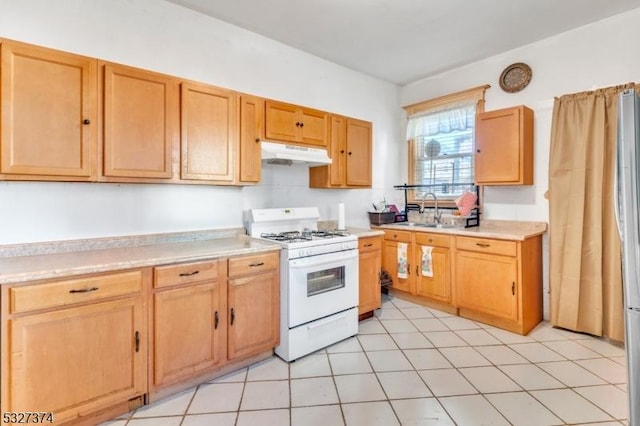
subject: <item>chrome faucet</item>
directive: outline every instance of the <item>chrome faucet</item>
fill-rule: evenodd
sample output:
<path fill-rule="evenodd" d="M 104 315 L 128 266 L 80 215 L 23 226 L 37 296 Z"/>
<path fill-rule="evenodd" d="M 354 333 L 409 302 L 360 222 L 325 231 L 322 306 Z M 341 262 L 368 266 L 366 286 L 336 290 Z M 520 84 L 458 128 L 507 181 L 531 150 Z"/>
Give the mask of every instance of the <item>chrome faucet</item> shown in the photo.
<path fill-rule="evenodd" d="M 424 205 L 427 198 L 430 194 L 433 197 L 434 201 L 434 223 L 439 224 L 441 219 L 441 215 L 440 211 L 439 213 L 437 196 L 433 193 L 432 192 L 428 192 L 423 195 L 420 211 L 419 209 L 419 214 L 423 214 L 425 209 Z"/>

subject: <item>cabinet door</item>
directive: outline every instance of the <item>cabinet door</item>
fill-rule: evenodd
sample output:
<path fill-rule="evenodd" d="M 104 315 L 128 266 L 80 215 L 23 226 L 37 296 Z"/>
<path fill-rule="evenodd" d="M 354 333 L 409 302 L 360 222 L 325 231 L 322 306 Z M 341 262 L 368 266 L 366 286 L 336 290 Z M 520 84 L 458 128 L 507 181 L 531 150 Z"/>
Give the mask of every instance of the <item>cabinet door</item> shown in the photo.
<path fill-rule="evenodd" d="M 392 288 L 398 290 L 410 293 L 414 292 L 413 288 L 414 284 L 413 282 L 414 278 L 411 271 L 412 251 L 412 246 L 408 242 L 407 253 L 407 257 L 408 265 L 406 278 L 402 278 L 398 277 L 398 242 L 394 241 L 385 240 L 383 247 L 383 268 L 393 280 Z"/>
<path fill-rule="evenodd" d="M 518 321 L 518 307 L 517 258 L 513 257 L 463 251 L 458 251 L 456 257 L 456 278 L 457 302 L 459 306 L 482 312 L 505 319 Z"/>
<path fill-rule="evenodd" d="M 266 139 L 271 139 L 283 141 L 289 141 L 294 142 L 299 141 L 300 122 L 298 119 L 298 106 L 272 101 L 266 101 L 265 108 L 265 132 Z"/>
<path fill-rule="evenodd" d="M 154 296 L 154 373 L 153 382 L 156 387 L 169 384 L 191 376 L 221 363 L 224 352 L 222 330 L 225 326 L 225 311 L 221 309 L 220 284 L 215 281 L 197 285 L 193 285 L 157 292 Z"/>
<path fill-rule="evenodd" d="M 179 118 L 179 104 L 178 81 L 170 77 L 146 71 L 113 64 L 104 64 L 104 91 L 103 95 L 104 121 L 103 149 L 104 163 L 103 175 L 107 177 L 146 178 L 171 178 L 173 173 L 172 166 L 172 153 L 174 145 L 177 147 Z"/>
<path fill-rule="evenodd" d="M 533 114 L 530 109 L 521 106 L 478 114 L 476 122 L 476 133 L 475 176 L 477 184 L 533 184 Z"/>
<path fill-rule="evenodd" d="M 10 41 L 3 41 L 0 45 L 1 56 L 0 105 L 1 118 L 0 125 L 0 173 L 7 179 L 67 180 L 88 181 L 96 179 L 97 115 L 97 61 L 94 59 Z"/>
<path fill-rule="evenodd" d="M 321 147 L 327 147 L 328 131 L 328 114 L 324 112 L 305 108 L 301 108 L 299 112 L 300 130 L 300 141 L 305 144 L 314 145 Z"/>
<path fill-rule="evenodd" d="M 181 178 L 185 179 L 218 181 L 231 182 L 234 178 L 237 144 L 237 116 L 236 93 L 232 91 L 204 85 L 189 83 L 182 83 L 181 90 Z"/>
<path fill-rule="evenodd" d="M 240 150 L 239 173 L 239 181 L 242 183 L 258 183 L 261 178 L 261 146 L 260 142 L 264 135 L 264 100 L 259 98 L 243 94 L 240 98 Z"/>
<path fill-rule="evenodd" d="M 45 313 L 23 316 L 9 321 L 9 351 L 8 386 L 9 392 L 3 396 L 3 411 L 17 412 L 24 411 L 53 411 L 56 423 L 63 423 L 80 415 L 124 401 L 146 392 L 147 340 L 145 314 L 141 297 L 139 296 Z"/>
<path fill-rule="evenodd" d="M 331 186 L 341 186 L 345 185 L 346 179 L 346 156 L 347 120 L 345 117 L 335 116 L 331 116 L 330 125 L 330 133 L 329 152 L 332 162 L 328 167 L 329 171 L 329 182 Z"/>
<path fill-rule="evenodd" d="M 228 322 L 228 356 L 229 360 L 236 358 L 252 355 L 277 346 L 279 339 L 279 280 L 277 271 L 270 271 L 254 275 L 228 279 L 228 309 L 229 313 Z"/>
<path fill-rule="evenodd" d="M 371 123 L 359 120 L 351 119 L 347 119 L 347 125 L 346 146 L 347 150 L 346 165 L 346 186 L 371 186 L 372 150 L 372 130 Z"/>
<path fill-rule="evenodd" d="M 380 308 L 381 304 L 380 272 L 381 268 L 381 249 L 380 237 L 362 239 L 359 245 L 364 248 L 359 251 L 359 298 L 358 313 L 361 314 Z M 365 248 L 369 243 L 370 245 L 369 249 Z"/>
<path fill-rule="evenodd" d="M 429 277 L 422 274 L 421 268 L 423 253 L 421 245 L 416 245 L 415 261 L 416 283 L 416 295 L 423 296 L 446 303 L 451 303 L 450 253 L 450 249 L 441 247 L 433 247 L 431 254 L 433 276 Z"/>

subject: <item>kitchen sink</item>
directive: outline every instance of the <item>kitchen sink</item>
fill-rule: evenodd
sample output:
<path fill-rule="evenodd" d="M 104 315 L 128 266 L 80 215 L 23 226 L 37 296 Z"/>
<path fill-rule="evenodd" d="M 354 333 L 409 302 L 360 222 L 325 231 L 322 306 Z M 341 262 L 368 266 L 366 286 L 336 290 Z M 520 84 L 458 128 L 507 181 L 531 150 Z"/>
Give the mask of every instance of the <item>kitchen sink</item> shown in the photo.
<path fill-rule="evenodd" d="M 399 222 L 394 224 L 396 225 L 410 227 L 430 228 L 439 229 L 449 229 L 462 227 L 464 225 L 450 224 L 425 223 L 417 222 Z"/>

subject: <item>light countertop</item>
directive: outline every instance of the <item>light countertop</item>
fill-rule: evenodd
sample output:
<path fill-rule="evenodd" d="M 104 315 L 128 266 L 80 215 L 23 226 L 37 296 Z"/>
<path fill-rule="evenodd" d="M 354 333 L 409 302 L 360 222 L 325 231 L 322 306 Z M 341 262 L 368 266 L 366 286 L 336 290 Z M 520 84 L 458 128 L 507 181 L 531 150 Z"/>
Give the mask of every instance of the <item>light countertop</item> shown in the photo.
<path fill-rule="evenodd" d="M 453 235 L 498 239 L 523 241 L 524 240 L 545 233 L 548 225 L 544 222 L 519 221 L 485 220 L 477 227 L 465 228 L 461 227 L 449 228 L 430 228 L 415 226 L 402 225 L 402 222 L 382 225 L 373 229 L 386 230 L 392 229 L 397 230 L 436 233 L 441 233 Z"/>
<path fill-rule="evenodd" d="M 352 228 L 348 227 L 347 230 L 351 235 L 354 235 L 359 238 L 363 238 L 376 236 L 380 236 L 385 235 L 383 231 L 379 229 L 372 229 Z"/>
<path fill-rule="evenodd" d="M 17 256 L 0 257 L 0 284 L 6 284 L 79 275 L 182 262 L 186 262 L 281 250 L 281 244 L 251 238 L 245 235 L 227 234 L 218 238 L 192 239 L 164 242 L 160 239 L 152 240 L 152 244 L 134 245 L 127 245 L 121 241 L 125 237 L 117 238 L 119 242 L 116 247 L 95 248 L 91 245 L 94 240 L 86 240 L 90 249 L 74 251 L 51 252 Z M 55 246 L 55 242 L 46 244 Z M 62 241 L 59 246 L 65 246 Z"/>

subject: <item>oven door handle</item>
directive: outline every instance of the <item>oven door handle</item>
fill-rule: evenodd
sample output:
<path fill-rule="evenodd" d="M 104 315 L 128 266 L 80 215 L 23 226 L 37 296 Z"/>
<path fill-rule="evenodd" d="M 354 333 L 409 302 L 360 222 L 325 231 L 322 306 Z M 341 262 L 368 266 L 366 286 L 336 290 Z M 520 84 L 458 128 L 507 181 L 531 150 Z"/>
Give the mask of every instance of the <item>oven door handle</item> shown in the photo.
<path fill-rule="evenodd" d="M 289 268 L 294 269 L 306 268 L 319 266 L 336 262 L 337 261 L 342 261 L 342 262 L 358 258 L 358 252 L 357 248 L 352 250 L 349 250 L 314 256 L 305 257 L 305 258 L 294 259 L 289 262 Z"/>

